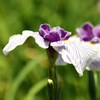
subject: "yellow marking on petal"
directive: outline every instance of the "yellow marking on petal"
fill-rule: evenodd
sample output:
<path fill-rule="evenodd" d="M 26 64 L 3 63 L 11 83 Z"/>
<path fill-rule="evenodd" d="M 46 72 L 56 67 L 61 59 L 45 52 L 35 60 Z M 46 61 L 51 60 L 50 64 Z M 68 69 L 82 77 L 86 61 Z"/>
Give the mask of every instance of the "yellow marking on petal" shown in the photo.
<path fill-rule="evenodd" d="M 69 40 L 63 40 L 66 42 L 72 42 Z"/>
<path fill-rule="evenodd" d="M 94 42 L 90 42 L 89 41 L 90 45 L 94 45 L 96 43 Z"/>

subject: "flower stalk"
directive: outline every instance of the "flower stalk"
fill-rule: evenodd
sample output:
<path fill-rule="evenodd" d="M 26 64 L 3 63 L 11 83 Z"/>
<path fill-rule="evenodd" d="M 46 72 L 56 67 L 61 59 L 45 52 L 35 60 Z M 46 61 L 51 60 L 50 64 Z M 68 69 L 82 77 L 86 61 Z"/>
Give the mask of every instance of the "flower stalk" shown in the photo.
<path fill-rule="evenodd" d="M 58 54 L 57 53 L 51 46 L 47 49 L 47 53 L 50 65 L 49 63 L 49 70 L 48 83 L 48 88 L 49 96 L 50 100 L 59 100 L 59 96 L 60 90 L 59 89 L 57 77 L 56 73 L 56 69 L 55 62 Z"/>
<path fill-rule="evenodd" d="M 88 71 L 88 84 L 89 90 L 90 100 L 97 100 L 96 95 L 96 88 L 94 75 L 93 71 Z"/>

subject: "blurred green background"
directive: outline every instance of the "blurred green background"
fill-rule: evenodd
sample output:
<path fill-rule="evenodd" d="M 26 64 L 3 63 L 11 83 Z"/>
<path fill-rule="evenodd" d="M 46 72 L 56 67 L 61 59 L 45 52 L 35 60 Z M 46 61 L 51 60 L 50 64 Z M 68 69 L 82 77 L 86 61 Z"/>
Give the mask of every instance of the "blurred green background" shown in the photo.
<path fill-rule="evenodd" d="M 34 43 L 34 39 L 32 38 L 27 39 L 27 40 L 23 46 L 19 46 L 6 57 L 3 55 L 2 50 L 3 48 L 6 44 L 7 43 L 10 36 L 16 34 L 20 34 L 24 30 L 29 30 L 38 31 L 40 23 L 49 23 L 52 27 L 54 26 L 58 26 L 58 25 L 65 29 L 65 30 L 70 31 L 74 34 L 75 34 L 75 30 L 76 28 L 81 26 L 84 22 L 89 21 L 93 23 L 95 25 L 100 24 L 100 0 L 0 0 L 0 52 L 0 100 L 49 100 L 47 87 L 48 67 L 48 61 L 47 56 L 45 50 L 39 47 Z M 89 94 L 88 91 L 88 73 L 86 70 L 83 77 L 79 77 L 73 66 L 69 66 L 65 65 L 67 66 L 57 66 L 58 76 L 61 81 L 62 87 L 61 96 L 61 100 L 90 100 Z M 100 81 L 100 72 L 95 72 L 95 76 L 97 88 L 97 100 L 100 100 L 100 85 L 99 87 Z"/>

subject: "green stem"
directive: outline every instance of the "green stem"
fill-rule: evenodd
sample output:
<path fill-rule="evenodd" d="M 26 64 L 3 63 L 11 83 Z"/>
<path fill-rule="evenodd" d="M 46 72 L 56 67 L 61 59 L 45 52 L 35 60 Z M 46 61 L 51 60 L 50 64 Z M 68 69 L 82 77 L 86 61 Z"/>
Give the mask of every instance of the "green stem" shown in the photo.
<path fill-rule="evenodd" d="M 57 98 L 58 84 L 56 73 L 56 68 L 55 67 L 51 68 L 49 66 L 49 72 L 48 85 L 49 92 L 50 100 L 59 100 Z M 50 80 L 50 81 L 49 82 L 49 80 Z"/>
<path fill-rule="evenodd" d="M 91 100 L 96 100 L 96 87 L 95 83 L 94 74 L 92 71 L 88 71 L 88 82 L 89 92 Z"/>
<path fill-rule="evenodd" d="M 51 47 L 50 46 L 47 50 L 47 52 L 50 64 L 49 69 L 48 83 L 48 89 L 50 100 L 59 100 L 59 93 L 61 93 L 57 91 L 60 91 L 58 86 L 58 82 L 56 72 L 56 68 L 55 63 L 57 56 L 57 52 Z"/>

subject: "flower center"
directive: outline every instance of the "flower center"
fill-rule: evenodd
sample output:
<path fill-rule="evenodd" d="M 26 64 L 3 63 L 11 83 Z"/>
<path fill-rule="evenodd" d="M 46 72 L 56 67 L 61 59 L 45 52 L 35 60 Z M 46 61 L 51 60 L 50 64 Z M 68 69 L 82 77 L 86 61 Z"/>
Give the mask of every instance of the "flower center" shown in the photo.
<path fill-rule="evenodd" d="M 66 31 L 58 26 L 58 27 L 51 28 L 50 25 L 46 24 L 41 24 L 43 25 L 40 25 L 39 33 L 44 39 L 45 40 L 49 42 L 54 42 L 63 40 L 67 40 L 71 34 L 71 33 Z"/>

